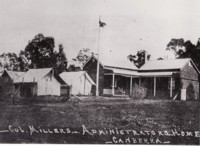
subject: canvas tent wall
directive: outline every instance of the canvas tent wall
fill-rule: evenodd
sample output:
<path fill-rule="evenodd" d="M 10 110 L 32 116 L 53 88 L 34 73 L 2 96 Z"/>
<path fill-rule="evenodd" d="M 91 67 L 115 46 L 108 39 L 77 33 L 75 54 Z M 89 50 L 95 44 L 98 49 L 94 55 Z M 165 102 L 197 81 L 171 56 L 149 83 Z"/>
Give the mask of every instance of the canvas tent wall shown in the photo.
<path fill-rule="evenodd" d="M 25 74 L 21 77 L 16 80 L 15 84 L 19 84 L 17 85 L 25 89 L 27 88 L 28 91 L 21 91 L 24 92 L 28 92 L 32 95 L 40 96 L 53 95 L 60 96 L 61 94 L 61 90 L 60 92 L 61 87 L 61 83 L 55 78 L 53 69 L 51 68 L 44 68 L 40 69 L 31 69 Z"/>
<path fill-rule="evenodd" d="M 71 89 L 71 94 L 78 95 L 91 95 L 92 86 L 96 85 L 95 84 L 93 81 L 85 71 L 80 71 L 78 72 L 64 72 L 60 74 L 60 76 L 67 84 L 72 86 Z"/>
<path fill-rule="evenodd" d="M 49 73 L 41 79 L 38 83 L 38 89 L 37 94 L 38 96 L 47 95 L 55 95 L 60 96 L 61 92 L 60 94 L 60 88 L 61 84 L 57 81 L 55 77 L 54 76 L 53 78 L 51 73 Z"/>

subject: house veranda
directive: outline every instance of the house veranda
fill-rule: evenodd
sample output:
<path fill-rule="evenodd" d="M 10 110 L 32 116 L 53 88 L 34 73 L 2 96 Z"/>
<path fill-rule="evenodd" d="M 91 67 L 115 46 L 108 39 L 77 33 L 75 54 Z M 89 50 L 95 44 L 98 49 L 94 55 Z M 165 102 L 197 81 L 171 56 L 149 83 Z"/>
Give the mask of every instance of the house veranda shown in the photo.
<path fill-rule="evenodd" d="M 100 95 L 105 96 L 134 96 L 132 90 L 133 92 L 134 87 L 138 87 L 145 88 L 147 93 L 146 94 L 146 98 L 169 99 L 179 99 L 183 100 L 194 99 L 196 100 L 199 99 L 199 71 L 192 60 L 188 58 L 182 59 L 161 60 L 147 61 L 145 63 L 140 69 L 136 68 L 133 63 L 127 60 L 117 60 L 117 61 L 102 59 L 100 57 L 99 84 L 99 90 Z M 96 82 L 97 64 L 97 59 L 95 56 L 91 56 L 87 61 L 83 67 L 83 69 L 87 71 L 91 78 Z M 92 93 L 95 94 L 95 92 Z"/>
<path fill-rule="evenodd" d="M 133 87 L 137 86 L 138 87 L 142 87 L 148 89 L 146 94 L 150 97 L 168 98 L 170 97 L 171 99 L 178 94 L 178 91 L 180 87 L 180 80 L 174 77 L 173 76 L 173 72 L 164 72 L 144 73 L 139 73 L 127 70 L 113 69 L 109 70 L 106 71 L 108 72 L 104 74 L 104 78 L 103 95 L 122 96 L 128 96 L 132 94 Z"/>

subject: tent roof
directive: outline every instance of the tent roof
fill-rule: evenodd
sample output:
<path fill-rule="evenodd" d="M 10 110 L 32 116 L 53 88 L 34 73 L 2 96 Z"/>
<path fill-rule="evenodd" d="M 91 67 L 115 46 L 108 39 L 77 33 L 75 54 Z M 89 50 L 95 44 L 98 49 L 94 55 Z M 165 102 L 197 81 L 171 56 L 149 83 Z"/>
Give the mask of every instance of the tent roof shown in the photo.
<path fill-rule="evenodd" d="M 60 76 L 67 84 L 72 85 L 74 81 L 75 80 L 81 76 L 85 74 L 87 79 L 89 80 L 92 85 L 95 85 L 94 81 L 90 78 L 86 71 L 79 71 L 77 72 L 64 72 L 60 74 Z"/>
<path fill-rule="evenodd" d="M 190 61 L 192 59 L 186 58 L 182 59 L 177 59 L 161 60 L 148 61 L 139 69 L 142 70 L 162 70 L 177 69 L 182 69 L 186 64 L 186 63 Z"/>
<path fill-rule="evenodd" d="M 28 71 L 22 76 L 16 80 L 16 84 L 18 81 L 18 83 L 23 82 L 28 83 L 33 82 L 37 82 L 39 81 L 45 76 L 53 69 L 51 68 L 43 68 L 39 69 L 31 69 Z"/>
<path fill-rule="evenodd" d="M 14 82 L 16 82 L 16 80 L 25 74 L 25 72 L 11 71 L 9 71 L 5 70 L 5 71 Z"/>

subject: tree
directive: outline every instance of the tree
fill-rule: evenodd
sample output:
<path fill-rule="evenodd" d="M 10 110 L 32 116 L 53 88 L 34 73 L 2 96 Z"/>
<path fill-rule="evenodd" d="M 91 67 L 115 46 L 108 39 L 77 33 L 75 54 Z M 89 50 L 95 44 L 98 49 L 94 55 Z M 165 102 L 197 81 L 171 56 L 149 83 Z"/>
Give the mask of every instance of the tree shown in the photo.
<path fill-rule="evenodd" d="M 20 51 L 19 55 L 17 55 L 14 53 L 4 53 L 0 55 L 0 65 L 2 69 L 5 69 L 11 71 L 26 71 L 30 68 L 29 67 L 28 61 L 24 54 L 25 53 L 24 51 Z"/>
<path fill-rule="evenodd" d="M 27 71 L 29 68 L 30 63 L 26 56 L 27 56 L 26 52 L 21 50 L 19 54 L 19 58 L 18 58 L 20 65 L 20 70 L 23 71 Z"/>
<path fill-rule="evenodd" d="M 0 57 L 0 68 L 5 69 L 13 71 L 26 71 L 30 68 L 39 68 L 52 67 L 59 73 L 66 70 L 67 68 L 67 60 L 66 56 L 64 52 L 64 49 L 62 44 L 58 45 L 59 49 L 58 54 L 54 49 L 55 44 L 54 42 L 54 38 L 52 37 L 46 37 L 42 34 L 38 34 L 31 40 L 25 48 L 25 50 L 21 50 L 18 56 L 14 53 L 3 53 Z"/>
<path fill-rule="evenodd" d="M 139 68 L 143 65 L 144 65 L 146 59 L 149 60 L 150 58 L 150 54 L 146 54 L 148 53 L 144 50 L 139 50 L 141 51 L 138 51 L 136 55 L 131 55 L 133 54 L 128 55 L 127 57 L 130 61 L 134 63 L 137 68 Z"/>
<path fill-rule="evenodd" d="M 171 39 L 171 40 L 168 44 L 166 50 L 168 50 L 172 49 L 174 51 L 176 58 L 191 58 L 194 62 L 196 66 L 197 66 L 199 70 L 200 68 L 200 58 L 199 60 L 200 56 L 200 39 L 198 40 L 196 45 L 195 45 L 189 40 L 185 41 L 182 39 Z"/>
<path fill-rule="evenodd" d="M 89 57 L 93 54 L 92 53 L 89 48 L 84 48 L 80 50 L 76 58 L 76 60 L 82 63 L 83 65 L 85 63 L 88 58 Z"/>
<path fill-rule="evenodd" d="M 180 50 L 184 50 L 185 48 L 184 43 L 184 39 L 182 38 L 178 39 L 171 39 L 171 40 L 167 45 L 166 51 L 167 50 L 173 51 L 173 52 L 175 56 L 175 58 L 178 58 L 180 54 L 177 52 Z"/>
<path fill-rule="evenodd" d="M 54 38 L 52 37 L 46 37 L 42 34 L 41 33 L 37 35 L 28 43 L 29 44 L 25 47 L 25 51 L 24 54 L 29 61 L 30 63 L 30 68 L 36 68 L 53 67 L 55 63 L 56 65 L 56 57 L 54 53 L 54 49 L 55 45 Z"/>
<path fill-rule="evenodd" d="M 69 63 L 68 66 L 68 71 L 77 71 L 82 70 L 82 67 L 90 56 L 94 53 L 92 52 L 91 52 L 89 48 L 84 48 L 79 51 L 77 56 L 70 61 L 67 63 Z"/>
<path fill-rule="evenodd" d="M 14 53 L 4 53 L 0 55 L 0 65 L 2 69 L 4 69 L 12 71 L 20 71 L 20 64 L 18 56 Z"/>
<path fill-rule="evenodd" d="M 62 44 L 59 44 L 58 48 L 59 46 L 59 51 L 57 54 L 55 51 L 56 59 L 56 64 L 55 68 L 56 68 L 58 73 L 60 73 L 67 70 L 67 60 L 66 56 L 64 52 L 64 49 Z"/>

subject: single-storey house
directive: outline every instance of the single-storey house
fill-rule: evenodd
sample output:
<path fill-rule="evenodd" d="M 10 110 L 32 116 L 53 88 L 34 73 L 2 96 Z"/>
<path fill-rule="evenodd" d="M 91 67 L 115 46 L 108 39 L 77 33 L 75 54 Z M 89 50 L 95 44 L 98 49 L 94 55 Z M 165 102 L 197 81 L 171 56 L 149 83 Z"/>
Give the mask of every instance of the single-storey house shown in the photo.
<path fill-rule="evenodd" d="M 132 63 L 128 59 L 122 60 L 118 59 L 120 60 L 106 59 L 103 58 L 99 60 L 100 64 L 99 73 L 99 91 L 100 95 L 120 96 L 125 95 L 129 96 L 132 92 L 134 85 L 138 85 L 143 87 L 147 89 L 147 97 L 154 97 L 161 98 L 174 99 L 181 98 L 182 100 L 191 99 L 199 99 L 199 71 L 192 60 L 188 58 L 184 59 L 161 60 L 149 61 L 146 60 L 145 64 L 139 69 Z M 83 67 L 83 70 L 87 71 L 90 77 L 96 82 L 97 63 L 97 59 L 93 54 L 86 62 Z"/>
<path fill-rule="evenodd" d="M 86 71 L 79 71 L 75 72 L 64 72 L 60 74 L 60 76 L 67 84 L 71 86 L 71 94 L 78 95 L 91 95 L 92 87 L 96 85 L 95 84 L 93 80 L 91 78 L 87 73 Z"/>
<path fill-rule="evenodd" d="M 37 96 L 42 96 L 51 95 L 60 96 L 63 94 L 67 94 L 68 89 L 68 85 L 58 76 L 55 76 L 53 68 L 43 68 L 39 69 L 29 69 L 24 75 L 20 77 L 14 82 L 15 86 L 16 89 L 20 90 L 21 97 L 22 96 L 26 97 Z M 65 92 L 63 91 L 65 88 Z"/>

